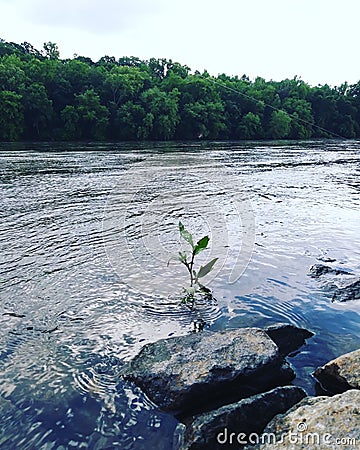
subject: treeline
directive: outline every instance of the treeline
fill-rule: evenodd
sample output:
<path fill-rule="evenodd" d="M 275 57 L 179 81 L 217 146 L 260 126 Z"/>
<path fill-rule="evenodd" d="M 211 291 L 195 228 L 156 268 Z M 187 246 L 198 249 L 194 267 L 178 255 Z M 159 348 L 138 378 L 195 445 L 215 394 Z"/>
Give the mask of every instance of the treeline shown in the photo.
<path fill-rule="evenodd" d="M 33 140 L 190 140 L 199 138 L 231 140 L 252 139 L 302 139 L 341 136 L 347 138 L 360 137 L 360 82 L 354 85 L 343 84 L 339 87 L 332 88 L 327 85 L 312 87 L 297 77 L 277 82 L 257 78 L 253 82 L 247 77 L 230 77 L 224 74 L 214 78 L 207 73 L 191 72 L 189 67 L 164 59 L 153 59 L 143 61 L 135 57 L 118 58 L 105 56 L 95 63 L 89 58 L 75 55 L 73 59 L 60 59 L 57 45 L 48 41 L 40 52 L 29 43 L 15 44 L 0 40 L 0 141 Z"/>

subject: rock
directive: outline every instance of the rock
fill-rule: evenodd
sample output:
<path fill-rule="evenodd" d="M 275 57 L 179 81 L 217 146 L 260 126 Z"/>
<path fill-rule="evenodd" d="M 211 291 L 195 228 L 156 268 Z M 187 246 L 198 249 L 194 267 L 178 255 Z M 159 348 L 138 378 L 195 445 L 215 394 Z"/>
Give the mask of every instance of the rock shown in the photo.
<path fill-rule="evenodd" d="M 183 450 L 205 450 L 210 449 L 215 450 L 219 449 L 235 448 L 228 442 L 229 436 L 233 433 L 243 433 L 247 436 L 252 433 L 260 433 L 270 420 L 277 414 L 285 412 L 306 396 L 305 391 L 299 387 L 291 386 L 279 387 L 267 392 L 250 397 L 229 405 L 224 406 L 216 410 L 197 416 L 187 428 Z M 240 448 L 238 444 L 236 448 Z"/>
<path fill-rule="evenodd" d="M 253 439 L 248 444 L 254 443 L 258 440 L 257 445 L 250 445 L 245 449 L 258 450 L 271 450 L 284 449 L 289 450 L 330 449 L 353 449 L 358 448 L 360 432 L 360 390 L 351 390 L 333 397 L 308 397 L 302 400 L 286 413 L 275 417 L 259 436 L 248 436 Z"/>
<path fill-rule="evenodd" d="M 294 325 L 281 323 L 267 327 L 264 330 L 267 334 L 275 343 L 279 347 L 281 354 L 287 355 L 292 352 L 296 350 L 300 347 L 305 344 L 305 340 L 313 336 L 315 334 L 305 329 L 296 327 Z"/>
<path fill-rule="evenodd" d="M 219 332 L 205 331 L 184 336 L 169 338 L 144 346 L 138 355 L 123 368 L 123 377 L 132 381 L 144 391 L 152 401 L 165 411 L 170 411 L 180 419 L 197 413 L 208 411 L 228 403 L 232 403 L 246 397 L 287 383 L 294 378 L 294 373 L 285 361 L 278 348 L 265 332 L 256 328 L 244 328 Z"/>
<path fill-rule="evenodd" d="M 314 375 L 318 380 L 324 389 L 332 393 L 340 393 L 350 389 L 360 389 L 360 349 L 343 355 L 329 362 L 322 367 L 316 369 Z"/>
<path fill-rule="evenodd" d="M 314 278 L 318 278 L 319 277 L 326 274 L 339 275 L 351 275 L 351 273 L 343 269 L 333 268 L 332 267 L 321 264 L 315 264 L 310 268 L 310 272 L 309 275 Z"/>
<path fill-rule="evenodd" d="M 336 259 L 331 257 L 322 256 L 322 257 L 317 258 L 318 260 L 323 262 L 328 263 L 336 262 Z"/>
<path fill-rule="evenodd" d="M 323 275 L 328 274 L 334 275 L 336 276 L 340 275 L 341 276 L 334 280 L 332 282 L 329 286 L 331 290 L 334 290 L 332 298 L 333 303 L 335 301 L 343 302 L 360 299 L 360 280 L 352 273 L 346 270 L 342 269 L 334 268 L 321 264 L 314 264 L 310 269 L 309 275 L 314 278 L 318 278 Z"/>
<path fill-rule="evenodd" d="M 332 301 L 336 301 L 343 302 L 354 300 L 359 300 L 360 298 L 360 280 L 358 280 L 344 287 L 336 289 L 333 295 L 332 300 Z"/>

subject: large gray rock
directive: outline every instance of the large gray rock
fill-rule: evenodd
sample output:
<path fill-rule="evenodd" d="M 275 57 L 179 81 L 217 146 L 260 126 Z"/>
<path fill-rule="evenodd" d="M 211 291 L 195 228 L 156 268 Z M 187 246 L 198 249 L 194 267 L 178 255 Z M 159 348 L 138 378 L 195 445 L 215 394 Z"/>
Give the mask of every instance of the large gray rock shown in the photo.
<path fill-rule="evenodd" d="M 268 334 L 268 335 L 276 344 L 279 348 L 281 353 L 287 355 L 292 352 L 293 352 L 303 345 L 305 344 L 305 340 L 313 336 L 313 333 L 305 329 L 296 327 L 294 325 L 283 323 L 271 325 L 263 330 Z"/>
<path fill-rule="evenodd" d="M 123 368 L 123 377 L 132 381 L 138 386 L 161 408 L 172 413 L 181 418 L 213 409 L 228 403 L 232 403 L 246 397 L 287 383 L 294 378 L 294 373 L 285 361 L 278 348 L 265 332 L 254 327 L 218 332 L 205 332 L 162 340 L 145 346 L 137 356 Z"/>
<path fill-rule="evenodd" d="M 258 444 L 245 447 L 250 450 L 276 450 L 280 449 L 293 450 L 305 450 L 314 449 L 325 450 L 354 449 L 359 448 L 360 438 L 360 390 L 351 390 L 333 397 L 307 397 L 284 414 L 275 417 L 258 437 Z M 250 443 L 256 442 L 258 436 L 252 436 Z"/>
<path fill-rule="evenodd" d="M 329 362 L 322 367 L 316 369 L 314 375 L 318 380 L 324 389 L 332 393 L 340 393 L 350 389 L 360 389 L 360 349 L 343 355 Z"/>
<path fill-rule="evenodd" d="M 285 412 L 306 396 L 305 391 L 299 387 L 291 386 L 279 387 L 267 392 L 250 397 L 233 404 L 227 405 L 213 411 L 196 416 L 193 421 L 187 428 L 183 450 L 223 450 L 235 447 L 228 441 L 228 437 L 233 433 L 239 434 L 241 432 L 247 436 L 252 433 L 260 433 L 271 419 L 277 414 Z M 242 448 L 238 444 L 235 448 Z"/>

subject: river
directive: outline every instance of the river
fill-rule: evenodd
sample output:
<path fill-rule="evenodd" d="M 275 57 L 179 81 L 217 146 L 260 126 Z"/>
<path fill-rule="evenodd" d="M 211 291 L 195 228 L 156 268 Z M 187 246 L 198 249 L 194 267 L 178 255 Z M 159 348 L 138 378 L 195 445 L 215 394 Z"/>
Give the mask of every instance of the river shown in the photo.
<path fill-rule="evenodd" d="M 331 301 L 331 280 L 326 276 L 318 279 L 309 277 L 309 268 L 316 263 L 329 264 L 360 276 L 360 141 L 315 141 L 299 142 L 95 144 L 0 144 L 1 231 L 0 282 L 1 301 L 0 395 L 1 421 L 0 448 L 42 450 L 76 448 L 103 449 L 171 449 L 175 444 L 176 420 L 161 411 L 135 387 L 120 380 L 121 365 L 135 355 L 146 343 L 167 337 L 192 332 L 195 321 L 204 320 L 209 330 L 252 326 L 264 326 L 284 322 L 307 328 L 315 333 L 308 343 L 289 359 L 297 375 L 295 382 L 313 395 L 317 389 L 311 374 L 316 367 L 337 356 L 360 347 L 360 302 L 335 303 Z M 178 224 L 180 219 L 198 240 L 206 234 L 210 237 L 210 248 L 198 255 L 197 265 L 218 257 L 213 270 L 203 282 L 213 290 L 217 303 L 202 304 L 194 311 L 179 303 L 179 295 L 188 282 L 185 268 L 175 258 L 179 250 L 187 251 L 186 244 L 179 239 Z"/>

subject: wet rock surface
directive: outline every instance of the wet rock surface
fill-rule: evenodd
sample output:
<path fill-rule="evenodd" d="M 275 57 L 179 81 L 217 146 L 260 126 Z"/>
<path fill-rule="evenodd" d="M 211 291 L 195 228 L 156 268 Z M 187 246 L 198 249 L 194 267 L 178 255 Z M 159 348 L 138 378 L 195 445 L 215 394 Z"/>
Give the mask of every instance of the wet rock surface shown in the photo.
<path fill-rule="evenodd" d="M 313 336 L 313 333 L 305 329 L 296 327 L 290 324 L 281 323 L 279 324 L 275 324 L 264 329 L 267 334 L 275 343 L 278 347 L 280 351 L 283 355 L 287 355 L 299 349 L 303 345 L 305 344 L 305 340 Z"/>
<path fill-rule="evenodd" d="M 291 386 L 279 387 L 267 392 L 255 395 L 232 404 L 227 405 L 213 411 L 196 416 L 192 422 L 187 428 L 185 436 L 185 441 L 182 447 L 183 450 L 205 450 L 209 449 L 216 450 L 234 448 L 229 438 L 232 433 L 238 434 L 244 433 L 243 440 L 252 433 L 260 433 L 271 419 L 277 414 L 285 412 L 306 396 L 305 391 L 299 387 Z M 236 448 L 242 448 L 242 446 L 237 442 Z"/>
<path fill-rule="evenodd" d="M 329 362 L 322 367 L 317 368 L 314 375 L 320 383 L 324 389 L 333 394 L 336 393 L 340 393 L 350 389 L 360 389 L 360 349 L 343 355 Z"/>
<path fill-rule="evenodd" d="M 145 346 L 137 356 L 124 367 L 122 374 L 124 378 L 133 382 L 143 390 L 153 402 L 165 411 L 169 411 L 181 419 L 228 404 L 261 392 L 286 384 L 294 378 L 294 373 L 285 360 L 274 341 L 262 330 L 254 327 L 218 332 L 205 331 L 184 336 L 165 339 Z"/>
<path fill-rule="evenodd" d="M 345 449 L 352 450 L 359 448 L 360 436 L 360 390 L 350 390 L 346 392 L 330 397 L 309 397 L 305 398 L 287 412 L 276 416 L 265 428 L 257 444 L 245 448 L 249 450 L 271 450 L 282 449 L 293 450 L 326 449 Z"/>

